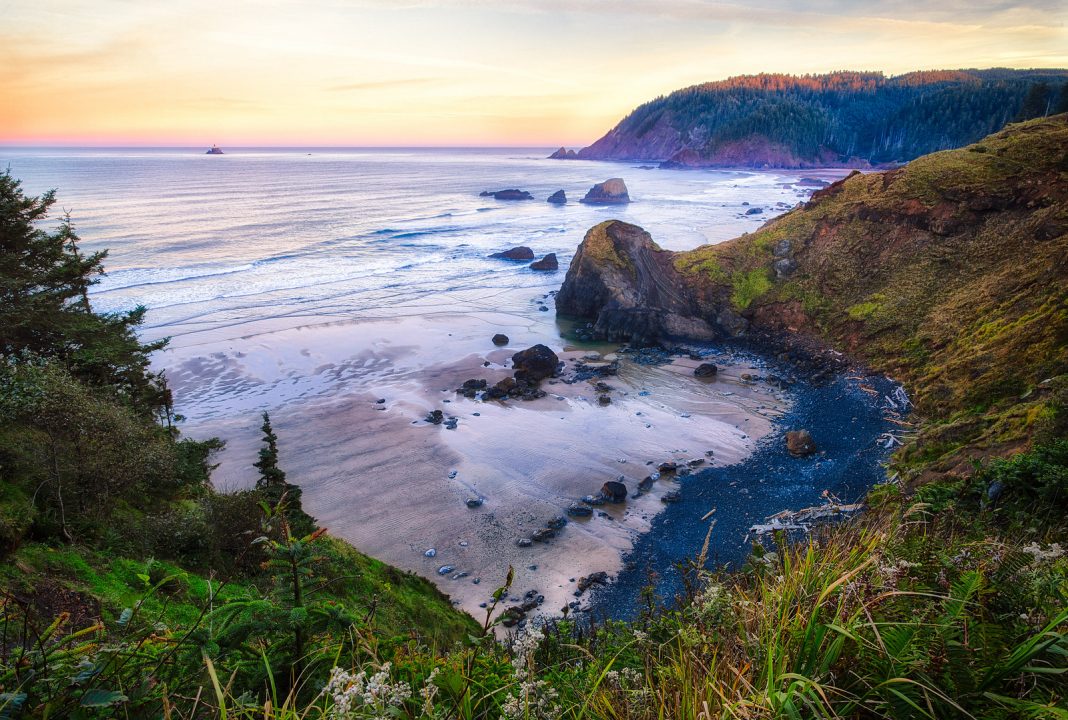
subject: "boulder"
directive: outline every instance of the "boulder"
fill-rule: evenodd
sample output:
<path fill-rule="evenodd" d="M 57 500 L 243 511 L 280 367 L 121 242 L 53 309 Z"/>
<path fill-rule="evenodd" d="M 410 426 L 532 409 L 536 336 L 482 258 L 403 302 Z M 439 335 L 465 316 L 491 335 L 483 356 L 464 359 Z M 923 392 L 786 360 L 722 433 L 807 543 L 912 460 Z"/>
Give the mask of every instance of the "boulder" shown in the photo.
<path fill-rule="evenodd" d="M 444 413 L 440 410 L 434 410 L 429 412 L 425 419 L 429 423 L 437 425 L 437 424 L 441 424 L 444 420 Z"/>
<path fill-rule="evenodd" d="M 630 202 L 628 191 L 622 178 L 612 178 L 602 183 L 594 185 L 580 202 L 587 204 L 625 204 Z"/>
<path fill-rule="evenodd" d="M 602 585 L 608 582 L 608 576 L 606 572 L 602 571 L 598 571 L 590 574 L 590 575 L 579 578 L 577 585 L 580 592 L 584 592 L 591 587 L 595 585 Z"/>
<path fill-rule="evenodd" d="M 628 492 L 626 487 L 622 482 L 616 481 L 606 481 L 601 488 L 601 495 L 608 501 L 614 503 L 620 503 L 626 500 Z"/>
<path fill-rule="evenodd" d="M 543 528 L 535 532 L 531 535 L 531 539 L 535 542 L 544 542 L 555 537 L 556 531 L 550 528 Z"/>
<path fill-rule="evenodd" d="M 526 246 L 518 246 L 507 250 L 489 255 L 491 259 L 502 259 L 520 261 L 534 260 L 535 255 L 532 249 Z"/>
<path fill-rule="evenodd" d="M 804 429 L 796 431 L 790 431 L 786 433 L 786 443 L 788 452 L 795 457 L 806 457 L 816 452 L 817 448 L 815 443 L 810 433 Z"/>
<path fill-rule="evenodd" d="M 694 369 L 694 376 L 699 377 L 715 377 L 718 372 L 718 367 L 712 363 L 703 363 Z"/>
<path fill-rule="evenodd" d="M 559 358 L 553 351 L 543 344 L 539 344 L 516 353 L 512 357 L 513 367 L 516 381 L 525 381 L 529 383 L 536 383 L 555 374 L 559 363 Z"/>
<path fill-rule="evenodd" d="M 745 215 L 755 215 L 763 213 L 763 208 L 757 207 L 752 207 L 746 211 Z"/>
<path fill-rule="evenodd" d="M 485 501 L 481 498 L 471 498 L 466 501 L 466 505 L 468 508 L 475 509 L 482 506 Z"/>
<path fill-rule="evenodd" d="M 577 153 L 572 149 L 568 149 L 561 147 L 551 154 L 547 159 L 577 159 Z"/>
<path fill-rule="evenodd" d="M 660 463 L 658 467 L 658 472 L 665 473 L 676 472 L 678 468 L 677 463 L 672 461 L 665 461 L 667 462 Z"/>
<path fill-rule="evenodd" d="M 566 510 L 567 515 L 574 517 L 591 517 L 593 512 L 591 507 L 577 503 L 572 503 Z"/>
<path fill-rule="evenodd" d="M 496 191 L 484 191 L 479 194 L 483 197 L 492 197 L 498 200 L 533 200 L 534 198 L 529 192 L 517 189 L 507 189 Z"/>
<path fill-rule="evenodd" d="M 555 204 L 560 205 L 566 204 L 567 200 L 565 192 L 562 189 L 557 191 L 552 194 L 547 198 L 547 202 L 551 204 Z"/>
<path fill-rule="evenodd" d="M 498 346 L 502 346 L 507 345 L 510 341 L 508 336 L 501 333 L 497 333 L 492 337 L 492 341 L 494 345 Z"/>
<path fill-rule="evenodd" d="M 556 530 L 562 529 L 568 522 L 566 518 L 567 517 L 559 516 L 549 520 L 546 524 L 548 528 Z"/>
<path fill-rule="evenodd" d="M 663 503 L 675 503 L 681 501 L 682 497 L 680 491 L 676 490 L 673 490 L 666 493 L 660 498 Z"/>
<path fill-rule="evenodd" d="M 558 261 L 555 253 L 549 253 L 540 260 L 531 263 L 529 267 L 534 270 L 543 271 L 556 271 L 559 267 Z"/>

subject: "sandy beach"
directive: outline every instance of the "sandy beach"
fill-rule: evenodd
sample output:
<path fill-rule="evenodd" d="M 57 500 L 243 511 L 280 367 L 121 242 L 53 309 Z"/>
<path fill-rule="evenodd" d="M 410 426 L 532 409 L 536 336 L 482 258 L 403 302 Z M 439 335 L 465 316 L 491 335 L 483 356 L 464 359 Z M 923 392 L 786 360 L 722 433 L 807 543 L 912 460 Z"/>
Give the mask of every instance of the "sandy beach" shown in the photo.
<path fill-rule="evenodd" d="M 268 326 L 241 341 L 239 349 L 203 353 L 203 343 L 187 336 L 169 352 L 168 375 L 181 397 L 182 384 L 212 378 L 219 396 L 242 398 L 248 412 L 235 416 L 232 401 L 214 415 L 210 401 L 193 409 L 202 420 L 183 429 L 194 437 L 217 435 L 227 441 L 214 482 L 226 491 L 254 484 L 260 409 L 268 409 L 280 438 L 282 466 L 303 489 L 305 506 L 324 526 L 372 556 L 432 579 L 463 608 L 476 616 L 512 565 L 517 573 L 511 596 L 544 595 L 542 611 L 555 613 L 573 601 L 577 579 L 594 572 L 618 573 L 625 553 L 658 513 L 672 511 L 660 498 L 677 486 L 667 474 L 641 497 L 597 508 L 591 518 L 572 518 L 554 539 L 525 548 L 516 545 L 585 495 L 597 494 L 604 482 L 622 477 L 630 492 L 661 462 L 700 459 L 718 467 L 743 461 L 788 403 L 780 392 L 739 379 L 755 369 L 747 365 L 725 366 L 713 381 L 693 377 L 696 360 L 678 356 L 667 364 L 643 366 L 611 346 L 573 346 L 548 336 L 546 323 L 526 327 L 493 313 L 446 314 L 396 320 L 324 323 L 312 326 Z M 548 343 L 566 364 L 562 376 L 542 383 L 548 395 L 536 401 L 479 402 L 454 392 L 468 378 L 485 378 L 491 384 L 511 374 L 510 357 L 536 340 Z M 613 388 L 611 405 L 600 406 L 591 381 L 570 382 L 577 360 L 598 357 L 619 360 L 619 375 L 603 379 Z M 426 413 L 438 409 L 459 420 L 455 430 L 425 422 Z M 501 330 L 513 339 L 507 347 L 494 347 L 489 338 Z M 468 508 L 465 501 L 482 497 L 482 507 Z"/>

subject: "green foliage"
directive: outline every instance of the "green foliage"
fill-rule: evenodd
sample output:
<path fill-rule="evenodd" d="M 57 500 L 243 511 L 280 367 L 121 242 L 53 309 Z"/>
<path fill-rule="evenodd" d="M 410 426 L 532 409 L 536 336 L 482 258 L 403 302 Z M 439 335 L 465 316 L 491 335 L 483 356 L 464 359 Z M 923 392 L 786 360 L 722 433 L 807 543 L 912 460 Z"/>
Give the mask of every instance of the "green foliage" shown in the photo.
<path fill-rule="evenodd" d="M 1051 82 L 1064 82 L 1064 70 L 1019 71 L 997 69 L 981 70 L 918 72 L 889 78 L 879 73 L 840 72 L 799 76 L 768 74 L 735 77 L 680 90 L 642 105 L 620 122 L 609 135 L 630 158 L 655 126 L 670 126 L 680 139 L 663 160 L 682 150 L 692 150 L 705 157 L 714 157 L 717 151 L 739 141 L 766 140 L 800 161 L 810 163 L 859 158 L 875 163 L 903 162 L 931 152 L 967 145 L 1003 127 L 1011 118 L 1028 119 L 1049 114 L 1052 100 Z M 655 138 L 657 150 L 663 152 L 663 136 Z"/>
<path fill-rule="evenodd" d="M 756 269 L 746 272 L 741 271 L 733 273 L 731 279 L 733 290 L 731 301 L 735 308 L 743 310 L 749 307 L 752 302 L 769 291 L 773 284 L 766 269 Z"/>

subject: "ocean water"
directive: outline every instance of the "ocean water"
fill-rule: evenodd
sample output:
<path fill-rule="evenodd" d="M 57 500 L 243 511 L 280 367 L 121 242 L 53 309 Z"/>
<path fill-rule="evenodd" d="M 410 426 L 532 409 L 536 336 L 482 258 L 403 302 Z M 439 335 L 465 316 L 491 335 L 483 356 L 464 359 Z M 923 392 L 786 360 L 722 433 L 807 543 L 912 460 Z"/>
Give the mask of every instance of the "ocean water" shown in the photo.
<path fill-rule="evenodd" d="M 618 218 L 644 226 L 665 249 L 684 249 L 737 236 L 806 196 L 804 189 L 782 187 L 797 176 L 780 173 L 640 169 L 627 164 L 545 160 L 546 149 L 411 150 L 232 150 L 222 156 L 208 156 L 197 150 L 0 149 L 0 159 L 32 194 L 58 188 L 58 207 L 70 210 L 87 249 L 108 249 L 107 274 L 92 291 L 94 305 L 103 312 L 147 305 L 146 337 L 181 336 L 211 328 L 232 327 L 239 337 L 242 325 L 269 316 L 303 322 L 326 318 L 421 315 L 431 311 L 494 306 L 495 291 L 558 286 L 560 278 L 531 272 L 525 265 L 486 260 L 486 254 L 515 245 L 530 245 L 539 256 L 555 251 L 564 270 L 586 229 L 605 219 Z M 613 176 L 624 177 L 634 202 L 625 207 L 593 207 L 576 203 L 591 185 Z M 529 190 L 537 200 L 509 203 L 479 196 L 480 191 L 514 187 Z M 556 189 L 565 189 L 570 203 L 560 208 L 543 202 Z M 744 216 L 745 209 L 764 206 L 764 215 Z"/>

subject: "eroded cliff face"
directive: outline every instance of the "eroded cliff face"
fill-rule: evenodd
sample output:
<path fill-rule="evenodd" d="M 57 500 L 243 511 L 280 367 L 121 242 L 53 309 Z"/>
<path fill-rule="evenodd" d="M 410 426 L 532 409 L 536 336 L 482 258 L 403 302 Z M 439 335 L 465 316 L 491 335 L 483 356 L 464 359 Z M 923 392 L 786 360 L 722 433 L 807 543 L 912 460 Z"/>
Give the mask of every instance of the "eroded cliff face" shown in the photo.
<path fill-rule="evenodd" d="M 920 435 L 924 452 L 946 455 L 945 469 L 965 472 L 976 452 L 1016 450 L 1055 419 L 1057 403 L 1068 399 L 1068 115 L 1013 126 L 968 148 L 928 155 L 892 172 L 853 175 L 815 194 L 806 206 L 779 217 L 749 236 L 683 253 L 663 252 L 642 229 L 614 220 L 591 229 L 575 257 L 558 298 L 559 311 L 596 319 L 596 332 L 607 338 L 646 342 L 674 337 L 702 339 L 748 337 L 771 347 L 807 342 L 838 349 L 908 384 L 922 414 L 943 419 Z"/>

